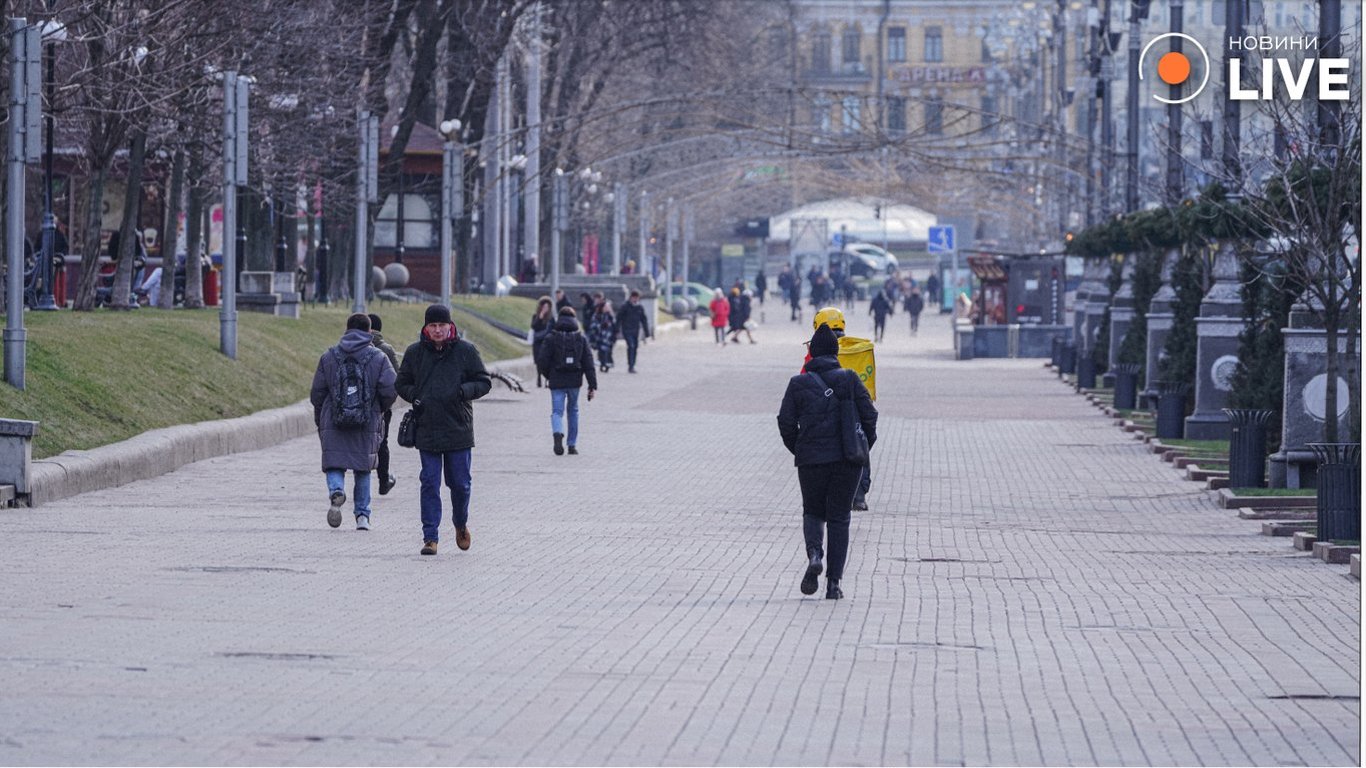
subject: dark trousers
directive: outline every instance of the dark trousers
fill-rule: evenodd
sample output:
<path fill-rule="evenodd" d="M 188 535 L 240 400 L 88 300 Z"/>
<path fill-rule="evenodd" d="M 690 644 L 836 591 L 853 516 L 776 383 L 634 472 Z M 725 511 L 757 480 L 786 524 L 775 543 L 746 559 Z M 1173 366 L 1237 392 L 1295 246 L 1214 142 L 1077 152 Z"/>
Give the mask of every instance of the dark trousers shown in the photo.
<path fill-rule="evenodd" d="M 627 353 L 628 368 L 633 369 L 636 364 L 638 347 L 640 339 L 639 334 L 633 334 L 625 337 Z"/>
<path fill-rule="evenodd" d="M 871 486 L 871 466 L 861 466 L 861 474 L 855 491 L 854 502 L 864 501 L 865 497 Z"/>
<path fill-rule="evenodd" d="M 875 328 L 875 340 L 881 341 L 884 334 L 887 320 L 887 316 L 874 314 Z"/>
<path fill-rule="evenodd" d="M 910 328 L 912 333 L 914 334 L 918 332 L 919 318 L 919 313 L 910 314 Z"/>
<path fill-rule="evenodd" d="M 452 506 L 452 520 L 457 528 L 467 527 L 471 487 L 471 448 L 465 450 L 442 453 L 419 451 L 421 461 L 420 486 L 420 507 L 424 541 L 438 541 L 442 513 L 441 484 L 444 476 L 445 485 L 449 488 Z"/>
<path fill-rule="evenodd" d="M 798 473 L 803 501 L 803 527 L 807 554 L 822 551 L 823 534 L 828 533 L 828 550 L 826 559 L 827 579 L 834 581 L 841 580 L 847 555 L 852 501 L 863 470 L 860 465 L 842 461 L 833 463 L 798 466 Z"/>
<path fill-rule="evenodd" d="M 385 484 L 389 475 L 390 461 L 390 452 L 388 442 L 392 410 L 384 410 L 382 414 L 383 432 L 378 451 L 378 481 Z"/>

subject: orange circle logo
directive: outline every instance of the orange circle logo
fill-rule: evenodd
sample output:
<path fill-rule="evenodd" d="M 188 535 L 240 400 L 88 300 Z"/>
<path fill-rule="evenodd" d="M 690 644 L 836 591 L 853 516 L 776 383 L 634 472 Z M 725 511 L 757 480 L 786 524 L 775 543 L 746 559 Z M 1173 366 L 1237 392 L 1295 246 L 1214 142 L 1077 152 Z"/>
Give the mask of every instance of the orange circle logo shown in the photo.
<path fill-rule="evenodd" d="M 1160 58 L 1157 68 L 1158 75 L 1161 80 L 1169 85 L 1175 86 L 1185 82 L 1189 78 L 1191 71 L 1191 64 L 1188 58 L 1182 53 L 1173 51 L 1165 54 Z"/>

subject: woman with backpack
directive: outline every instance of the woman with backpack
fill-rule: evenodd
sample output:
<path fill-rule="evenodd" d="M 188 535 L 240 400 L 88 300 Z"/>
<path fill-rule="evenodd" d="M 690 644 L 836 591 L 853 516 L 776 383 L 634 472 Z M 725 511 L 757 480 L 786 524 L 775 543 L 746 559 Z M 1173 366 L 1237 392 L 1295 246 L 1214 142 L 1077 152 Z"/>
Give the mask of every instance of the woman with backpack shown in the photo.
<path fill-rule="evenodd" d="M 597 379 L 587 338 L 580 332 L 575 311 L 570 307 L 561 308 L 556 324 L 546 338 L 536 359 L 538 370 L 546 379 L 552 395 L 552 408 L 551 419 L 554 453 L 562 456 L 565 452 L 565 416 L 567 410 L 568 418 L 567 450 L 570 455 L 577 455 L 578 417 L 578 396 L 586 376 L 588 384 L 587 398 L 591 403 L 597 388 Z"/>
<path fill-rule="evenodd" d="M 533 350 L 533 361 L 537 359 L 545 338 L 550 332 L 554 322 L 554 308 L 552 299 L 548 296 L 542 296 L 538 301 L 537 307 L 530 324 Z M 538 368 L 536 384 L 539 389 L 542 385 L 542 377 Z"/>
<path fill-rule="evenodd" d="M 808 345 L 811 357 L 803 372 L 790 378 L 778 416 L 778 426 L 784 444 L 794 455 L 803 502 L 803 528 L 807 560 L 799 591 L 808 596 L 815 593 L 824 566 L 827 578 L 826 600 L 844 598 L 840 585 L 847 556 L 852 503 L 864 466 L 847 458 L 843 430 L 860 426 L 870 448 L 876 440 L 877 413 L 867 390 L 857 374 L 840 366 L 838 339 L 828 324 L 821 324 Z M 859 425 L 844 424 L 842 401 L 852 401 Z M 828 563 L 823 563 L 823 540 L 828 533 Z"/>

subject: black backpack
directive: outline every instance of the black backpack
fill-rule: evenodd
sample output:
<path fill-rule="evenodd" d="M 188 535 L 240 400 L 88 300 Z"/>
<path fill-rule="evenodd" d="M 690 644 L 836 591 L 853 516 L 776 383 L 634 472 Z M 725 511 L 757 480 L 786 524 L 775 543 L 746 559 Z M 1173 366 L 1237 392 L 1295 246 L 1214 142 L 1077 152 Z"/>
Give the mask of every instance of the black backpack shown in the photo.
<path fill-rule="evenodd" d="M 558 373 L 574 373 L 582 370 L 582 362 L 578 357 L 578 333 L 557 332 L 555 342 L 555 357 L 552 363 L 552 371 Z"/>
<path fill-rule="evenodd" d="M 373 394 L 365 379 L 365 361 L 352 356 L 343 357 L 337 348 L 333 348 L 332 353 L 337 363 L 336 376 L 332 384 L 331 394 L 333 405 L 333 426 L 339 429 L 359 429 L 368 425 Z"/>

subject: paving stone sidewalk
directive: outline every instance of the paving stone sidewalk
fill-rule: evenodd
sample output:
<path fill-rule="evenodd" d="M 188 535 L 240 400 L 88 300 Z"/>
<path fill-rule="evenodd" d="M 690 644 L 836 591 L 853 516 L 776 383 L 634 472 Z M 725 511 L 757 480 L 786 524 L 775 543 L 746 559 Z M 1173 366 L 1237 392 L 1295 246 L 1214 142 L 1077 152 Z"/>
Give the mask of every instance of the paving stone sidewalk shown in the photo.
<path fill-rule="evenodd" d="M 0 764 L 749 764 L 1360 765 L 1359 584 L 1234 518 L 1049 376 L 1036 360 L 952 361 L 947 320 L 928 315 L 914 340 L 899 313 L 878 350 L 879 431 L 869 512 L 855 514 L 844 602 L 802 598 L 799 499 L 795 470 L 776 433 L 775 411 L 810 330 L 775 307 L 751 344 L 716 347 L 706 326 L 641 348 L 640 375 L 605 374 L 600 398 L 584 405 L 580 457 L 551 454 L 548 392 L 496 392 L 478 404 L 471 551 L 458 552 L 448 526 L 437 558 L 420 557 L 415 453 L 396 449 L 397 489 L 375 501 L 374 531 L 330 530 L 316 438 L 190 465 L 165 476 L 25 510 L 1 511 Z M 850 317 L 853 334 L 871 327 L 864 304 Z"/>

